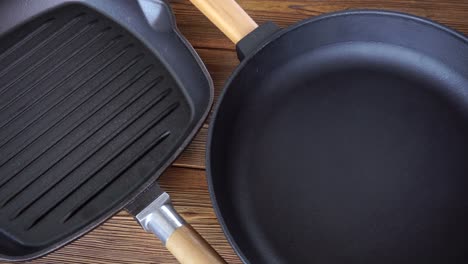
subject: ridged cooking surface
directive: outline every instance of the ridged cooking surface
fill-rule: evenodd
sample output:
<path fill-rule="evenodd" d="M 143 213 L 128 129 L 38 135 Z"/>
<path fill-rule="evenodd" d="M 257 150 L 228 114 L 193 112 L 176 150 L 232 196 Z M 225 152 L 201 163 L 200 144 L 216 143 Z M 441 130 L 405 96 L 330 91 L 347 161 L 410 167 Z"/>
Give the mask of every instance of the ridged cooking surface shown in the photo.
<path fill-rule="evenodd" d="M 181 128 L 181 122 L 190 123 L 190 109 L 175 82 L 164 68 L 141 43 L 111 21 L 99 16 L 80 6 L 71 6 L 27 24 L 2 39 L 0 46 L 0 231 L 26 244 L 35 245 L 45 244 L 92 221 L 103 214 L 151 176 L 158 164 L 162 164 L 175 150 L 170 148 L 186 133 Z"/>

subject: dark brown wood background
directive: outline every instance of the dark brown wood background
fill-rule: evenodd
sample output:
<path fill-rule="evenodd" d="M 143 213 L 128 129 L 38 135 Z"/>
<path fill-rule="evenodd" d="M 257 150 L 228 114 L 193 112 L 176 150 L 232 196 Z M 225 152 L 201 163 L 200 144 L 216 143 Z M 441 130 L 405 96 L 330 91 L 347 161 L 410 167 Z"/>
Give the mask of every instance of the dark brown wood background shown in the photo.
<path fill-rule="evenodd" d="M 299 1 L 273 0 L 239 0 L 240 5 L 259 23 L 271 20 L 283 28 L 306 18 L 333 11 L 359 8 L 384 9 L 406 12 L 432 19 L 456 29 L 468 35 L 468 0 L 321 0 Z M 156 238 L 144 232 L 127 212 L 121 212 L 107 222 L 88 234 L 67 246 L 31 263 L 177 263 Z M 204 150 L 208 124 L 206 123 L 190 146 L 160 180 L 161 184 L 171 195 L 177 209 L 214 247 L 229 263 L 241 263 L 224 237 L 211 206 L 205 177 Z M 179 29 L 193 45 L 207 66 L 215 83 L 217 96 L 224 82 L 238 63 L 234 46 L 200 13 L 186 0 L 172 0 L 171 5 L 175 13 Z"/>

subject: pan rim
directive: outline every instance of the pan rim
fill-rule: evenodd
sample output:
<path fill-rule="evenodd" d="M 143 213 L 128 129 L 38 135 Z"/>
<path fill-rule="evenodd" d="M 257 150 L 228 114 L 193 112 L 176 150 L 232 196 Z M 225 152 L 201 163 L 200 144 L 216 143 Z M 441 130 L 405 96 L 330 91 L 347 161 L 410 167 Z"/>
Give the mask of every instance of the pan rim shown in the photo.
<path fill-rule="evenodd" d="M 395 11 L 372 9 L 355 9 L 351 10 L 346 10 L 331 12 L 302 20 L 291 26 L 280 30 L 272 35 L 261 45 L 255 49 L 239 63 L 224 84 L 223 89 L 220 94 L 217 101 L 213 107 L 213 114 L 209 124 L 207 139 L 205 159 L 206 171 L 206 175 L 210 197 L 217 218 L 221 226 L 221 228 L 226 238 L 242 262 L 246 264 L 253 263 L 243 254 L 241 249 L 234 239 L 234 237 L 227 227 L 226 222 L 221 212 L 215 191 L 213 180 L 212 163 L 211 156 L 214 130 L 214 126 L 218 121 L 218 114 L 230 85 L 247 63 L 260 51 L 274 41 L 294 30 L 299 28 L 307 24 L 329 19 L 336 17 L 363 15 L 374 15 L 401 18 L 413 21 L 436 28 L 447 33 L 468 44 L 468 37 L 456 30 L 430 19 L 419 16 L 401 12 Z"/>

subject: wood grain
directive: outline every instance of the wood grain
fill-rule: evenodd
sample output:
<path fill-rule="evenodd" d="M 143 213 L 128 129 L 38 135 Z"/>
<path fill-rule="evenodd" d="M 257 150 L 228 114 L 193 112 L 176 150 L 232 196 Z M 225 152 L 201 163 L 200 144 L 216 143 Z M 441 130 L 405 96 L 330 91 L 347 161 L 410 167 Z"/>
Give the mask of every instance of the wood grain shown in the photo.
<path fill-rule="evenodd" d="M 285 27 L 303 19 L 329 12 L 347 9 L 381 9 L 407 12 L 432 19 L 449 26 L 468 35 L 468 0 L 447 0 L 443 1 L 431 0 L 323 0 L 297 1 L 275 0 L 238 0 L 239 4 L 259 23 L 272 20 L 281 27 Z M 103 263 L 178 263 L 152 234 L 145 233 L 127 212 L 121 212 L 104 224 L 71 244 L 31 263 Z M 208 126 L 204 125 L 192 143 L 160 180 L 161 184 L 171 195 L 175 206 L 185 219 L 230 263 L 241 263 L 227 242 L 216 219 L 209 197 L 204 171 L 205 165 L 204 161 L 205 145 Z M 217 98 L 225 81 L 238 63 L 234 45 L 187 0 L 173 0 L 171 2 L 180 30 L 194 46 L 206 64 L 214 80 Z"/>
<path fill-rule="evenodd" d="M 326 13 L 331 12 L 348 9 L 381 9 L 405 12 L 424 17 L 429 18 L 454 28 L 468 35 L 468 25 L 467 21 L 468 7 L 468 1 L 464 0 L 394 0 L 390 1 L 384 0 L 310 0 L 298 1 L 276 0 L 239 0 L 237 1 L 258 24 L 268 21 L 273 21 L 281 27 L 286 27 L 304 19 Z M 191 4 L 186 0 L 173 0 L 171 3 L 177 18 L 177 23 L 180 29 L 192 44 L 197 47 L 234 50 L 235 46 Z"/>

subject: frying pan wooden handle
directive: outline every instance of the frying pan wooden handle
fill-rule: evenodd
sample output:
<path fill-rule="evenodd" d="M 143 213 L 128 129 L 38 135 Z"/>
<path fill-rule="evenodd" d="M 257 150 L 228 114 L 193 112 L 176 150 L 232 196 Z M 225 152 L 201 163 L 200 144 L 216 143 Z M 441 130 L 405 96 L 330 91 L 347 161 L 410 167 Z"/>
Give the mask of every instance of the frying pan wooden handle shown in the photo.
<path fill-rule="evenodd" d="M 258 26 L 250 16 L 239 6 L 235 0 L 190 0 L 200 11 L 224 33 L 230 40 L 236 44 L 249 33 L 258 27 Z"/>
<path fill-rule="evenodd" d="M 166 247 L 177 259 L 180 263 L 185 264 L 224 264 L 226 263 L 210 245 L 189 225 L 185 225 L 173 231 L 173 233 L 168 239 L 166 243 Z"/>

